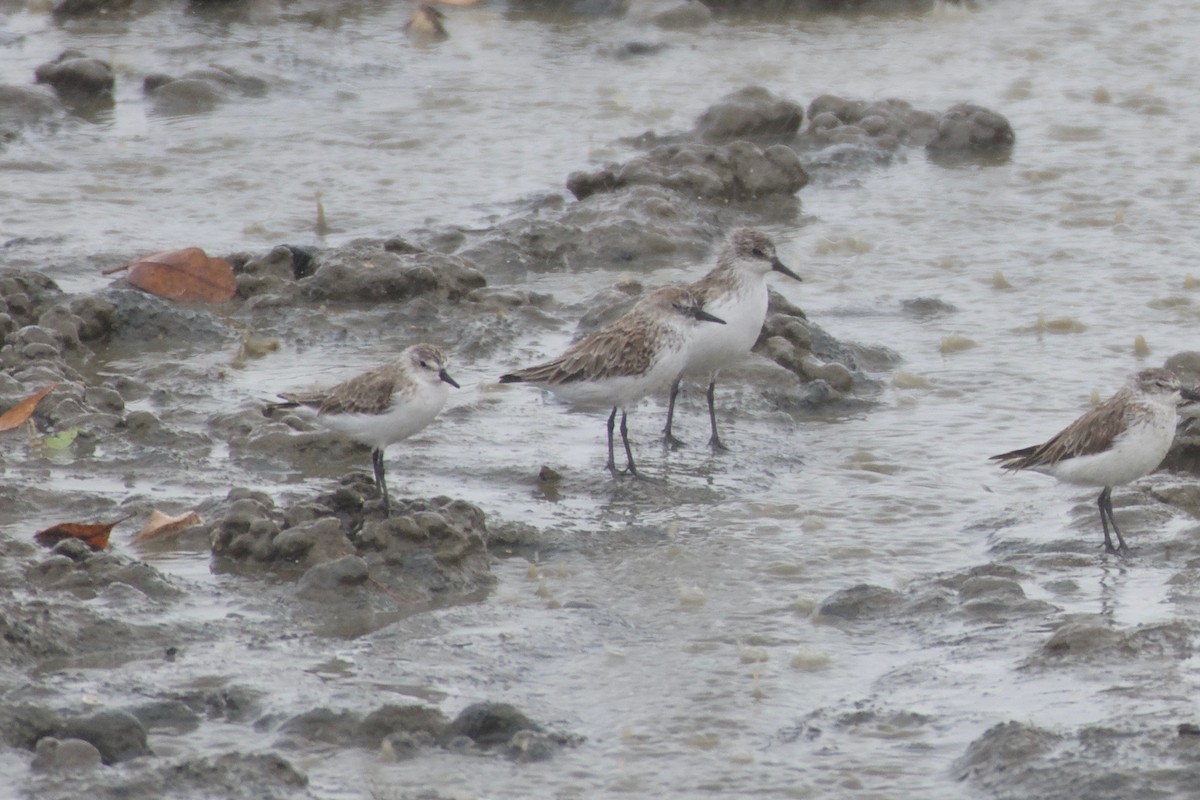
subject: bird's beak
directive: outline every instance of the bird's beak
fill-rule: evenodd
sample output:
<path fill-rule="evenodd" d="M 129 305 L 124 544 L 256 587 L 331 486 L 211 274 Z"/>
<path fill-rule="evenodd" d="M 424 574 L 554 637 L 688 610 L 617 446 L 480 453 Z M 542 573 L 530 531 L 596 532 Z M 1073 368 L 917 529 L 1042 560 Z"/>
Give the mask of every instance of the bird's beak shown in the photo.
<path fill-rule="evenodd" d="M 453 379 L 445 369 L 441 369 L 438 374 L 440 380 L 450 385 L 455 388 L 461 388 L 459 384 Z"/>
<path fill-rule="evenodd" d="M 780 272 L 797 281 L 802 282 L 802 278 L 791 270 L 776 257 L 771 261 L 772 270 Z"/>
<path fill-rule="evenodd" d="M 726 324 L 726 321 L 700 308 L 695 309 L 695 319 L 702 321 L 714 322 L 720 324 Z"/>

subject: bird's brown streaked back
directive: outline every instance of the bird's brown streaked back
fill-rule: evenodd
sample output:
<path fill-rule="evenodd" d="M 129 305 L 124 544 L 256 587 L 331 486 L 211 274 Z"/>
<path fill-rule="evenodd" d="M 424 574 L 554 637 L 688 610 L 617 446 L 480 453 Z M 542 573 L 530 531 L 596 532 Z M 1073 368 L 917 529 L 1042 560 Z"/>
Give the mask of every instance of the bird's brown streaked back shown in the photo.
<path fill-rule="evenodd" d="M 678 335 L 657 321 L 664 309 L 699 319 L 722 322 L 705 314 L 694 294 L 684 287 L 668 286 L 654 290 L 618 320 L 591 334 L 570 347 L 560 356 L 547 362 L 500 376 L 501 383 L 530 382 L 548 386 L 642 375 L 648 371 L 656 355 L 661 349 L 654 337 Z"/>
<path fill-rule="evenodd" d="M 280 394 L 289 402 L 315 409 L 318 415 L 335 414 L 381 414 L 393 407 L 395 393 L 406 395 L 415 393 L 419 388 L 412 369 L 419 366 L 425 369 L 438 369 L 440 378 L 456 386 L 445 373 L 446 356 L 439 348 L 428 344 L 419 344 L 408 349 L 403 358 L 414 362 L 408 365 L 402 360 L 387 363 L 356 376 L 328 389 L 313 392 Z"/>

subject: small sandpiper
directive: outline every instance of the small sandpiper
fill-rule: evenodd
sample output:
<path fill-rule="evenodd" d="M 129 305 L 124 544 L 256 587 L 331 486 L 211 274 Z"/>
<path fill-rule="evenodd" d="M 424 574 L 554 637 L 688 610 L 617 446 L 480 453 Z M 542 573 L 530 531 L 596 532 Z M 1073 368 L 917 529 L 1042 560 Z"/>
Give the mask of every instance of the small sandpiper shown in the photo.
<path fill-rule="evenodd" d="M 438 347 L 423 343 L 407 347 L 397 360 L 365 372 L 328 389 L 304 393 L 280 393 L 285 402 L 269 404 L 264 411 L 269 414 L 278 408 L 295 409 L 325 426 L 371 448 L 375 480 L 383 502 L 385 516 L 390 516 L 390 501 L 385 479 L 384 452 L 387 446 L 412 436 L 430 424 L 444 406 L 451 386 L 459 389 L 459 384 L 446 372 L 447 358 Z"/>
<path fill-rule="evenodd" d="M 725 326 L 703 326 L 697 329 L 683 374 L 699 374 L 708 377 L 707 399 L 711 428 L 710 447 L 715 451 L 727 450 L 718 433 L 714 402 L 715 381 L 719 370 L 744 358 L 756 341 L 763 327 L 768 305 L 767 275 L 774 270 L 799 281 L 803 280 L 781 262 L 771 239 L 759 230 L 740 227 L 729 234 L 721 249 L 714 269 L 688 287 L 705 309 L 727 322 Z M 671 388 L 663 440 L 669 446 L 676 447 L 682 444 L 672 433 L 674 410 L 682 374 L 676 379 Z"/>
<path fill-rule="evenodd" d="M 1062 431 L 1044 443 L 990 457 L 1006 470 L 1032 470 L 1044 473 L 1071 484 L 1103 487 L 1098 499 L 1107 552 L 1122 555 L 1129 551 L 1113 516 L 1111 498 L 1112 487 L 1125 484 L 1149 474 L 1163 461 L 1174 439 L 1178 415 L 1177 407 L 1184 399 L 1191 403 L 1200 399 L 1200 393 L 1182 388 L 1176 375 L 1164 369 L 1152 368 L 1139 371 L 1111 398 L 1084 414 Z M 1109 532 L 1110 523 L 1119 545 L 1114 548 Z"/>
<path fill-rule="evenodd" d="M 556 359 L 500 376 L 500 383 L 528 382 L 548 390 L 574 405 L 584 407 L 612 407 L 607 424 L 608 457 L 605 467 L 616 475 L 613 432 L 618 408 L 621 412 L 620 431 L 626 455 L 628 474 L 638 476 L 627 434 L 627 407 L 651 393 L 666 389 L 687 363 L 689 349 L 700 328 L 724 326 L 724 320 L 706 311 L 694 295 L 684 287 L 668 286 L 652 291 L 621 318 L 577 342 Z"/>

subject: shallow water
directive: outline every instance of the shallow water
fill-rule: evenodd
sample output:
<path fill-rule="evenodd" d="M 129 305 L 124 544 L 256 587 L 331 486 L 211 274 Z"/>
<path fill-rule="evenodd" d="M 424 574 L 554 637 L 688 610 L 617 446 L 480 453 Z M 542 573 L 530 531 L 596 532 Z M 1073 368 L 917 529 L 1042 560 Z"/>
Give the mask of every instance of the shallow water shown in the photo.
<path fill-rule="evenodd" d="M 1035 476 L 1002 476 L 985 457 L 1046 438 L 1135 370 L 1195 346 L 1195 193 L 1198 6 L 1185 2 L 997 0 L 970 11 L 943 5 L 926 14 L 723 18 L 697 31 L 664 32 L 645 25 L 640 7 L 624 20 L 516 13 L 501 3 L 448 11 L 449 42 L 420 48 L 403 40 L 404 4 L 354 2 L 324 25 L 306 20 L 307 5 L 262 6 L 233 17 L 167 7 L 128 21 L 56 26 L 42 13 L 8 9 L 7 26 L 22 37 L 0 47 L 0 82 L 27 84 L 34 68 L 70 45 L 112 62 L 118 73 L 117 107 L 108 119 L 22 138 L 0 153 L 0 236 L 4 265 L 43 268 L 71 292 L 93 289 L 108 280 L 71 267 L 92 254 L 128 255 L 197 243 L 216 253 L 488 224 L 529 195 L 561 190 L 567 173 L 628 154 L 619 137 L 689 128 L 696 115 L 730 90 L 756 83 L 804 104 L 819 94 L 900 99 L 934 111 L 968 100 L 1004 113 L 1018 134 L 1013 158 L 1002 166 L 941 168 L 915 150 L 898 162 L 802 189 L 803 225 L 769 229 L 805 283 L 775 286 L 836 338 L 893 348 L 927 387 L 884 386 L 875 406 L 834 418 L 734 411 L 755 393 L 731 378 L 718 388 L 730 456 L 709 456 L 700 392 L 685 393 L 681 431 L 695 446 L 665 456 L 654 443 L 663 417 L 657 401 L 630 417 L 641 466 L 667 483 L 650 490 L 603 474 L 603 417 L 570 414 L 529 390 L 488 386 L 509 362 L 455 364 L 462 386 L 440 423 L 388 457 L 401 494 L 461 496 L 497 516 L 543 527 L 551 544 L 533 564 L 516 557 L 496 563 L 497 587 L 484 601 L 412 615 L 354 640 L 311 634 L 295 610 L 296 636 L 251 640 L 278 609 L 248 600 L 236 577 L 210 575 L 208 553 L 164 555 L 155 565 L 188 581 L 194 596 L 171 613 L 216 635 L 174 672 L 126 663 L 107 676 L 79 669 L 84 691 L 116 703 L 125 671 L 152 686 L 191 685 L 208 675 L 272 692 L 281 713 L 297 702 L 361 709 L 413 696 L 454 712 L 477 698 L 503 699 L 587 741 L 543 764 L 516 764 L 433 751 L 397 765 L 360 750 L 329 751 L 303 760 L 317 796 L 402 796 L 423 789 L 467 796 L 601 796 L 964 797 L 950 763 L 989 726 L 1012 719 L 1062 732 L 1132 718 L 1163 726 L 1195 716 L 1196 659 L 1148 656 L 1110 668 L 1026 668 L 1065 614 L 1100 615 L 1123 627 L 1185 620 L 1192 607 L 1169 588 L 1175 565 L 1101 559 L 1093 494 Z M 998 624 L 938 613 L 836 625 L 813 621 L 814 605 L 857 582 L 903 589 L 995 559 L 1018 563 L 1025 594 L 1060 610 Z M 285 347 L 198 397 L 198 417 L 316 379 L 335 380 L 378 361 L 379 354 L 329 343 L 298 352 Z M 141 99 L 140 78 L 149 71 L 183 72 L 214 62 L 269 79 L 270 93 L 189 118 L 156 117 Z M 217 449 L 204 467 L 169 484 L 87 486 L 118 499 L 128 490 L 201 500 L 234 485 L 262 485 L 282 494 L 335 476 L 249 471 Z M 1167 506 L 1152 505 L 1126 517 L 1132 545 L 1177 535 L 1188 522 Z M 536 276 L 525 285 L 572 303 L 613 282 L 614 273 Z M 633 39 L 667 42 L 661 54 L 618 61 L 601 50 Z M 958 311 L 928 319 L 904 313 L 902 300 L 935 296 Z M 541 463 L 564 473 L 561 499 L 550 503 L 534 487 Z M 270 744 L 248 725 L 207 734 L 253 751 Z M 528 352 L 553 352 L 571 335 L 531 335 Z M 314 234 L 318 194 L 333 230 L 323 241 Z M 200 372 L 225 356 L 197 351 L 183 360 Z M 1038 330 L 1038 319 L 1082 322 L 1077 332 Z M 1077 540 L 1076 558 L 1048 559 L 1045 548 Z M 680 265 L 653 280 L 699 275 L 703 265 Z M 943 355 L 949 336 L 970 338 L 976 346 Z M 155 736 L 156 751 L 171 752 L 171 736 Z M 1134 356 L 1138 334 L 1152 354 Z M 1013 287 L 994 289 L 996 271 Z M 404 343 L 381 333 L 382 348 Z"/>

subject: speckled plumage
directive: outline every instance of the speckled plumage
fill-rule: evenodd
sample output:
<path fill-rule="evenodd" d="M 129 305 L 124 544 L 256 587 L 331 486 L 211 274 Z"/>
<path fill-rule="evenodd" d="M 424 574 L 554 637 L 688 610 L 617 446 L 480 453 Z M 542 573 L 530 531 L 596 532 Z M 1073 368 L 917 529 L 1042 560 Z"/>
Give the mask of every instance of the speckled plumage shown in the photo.
<path fill-rule="evenodd" d="M 538 365 L 514 371 L 502 377 L 501 382 L 529 382 L 545 387 L 574 402 L 583 402 L 592 389 L 620 379 L 630 379 L 637 383 L 627 392 L 604 391 L 600 405 L 626 404 L 668 384 L 670 379 L 655 381 L 654 377 L 665 362 L 681 361 L 691 327 L 684 325 L 691 313 L 701 305 L 682 287 L 666 287 L 652 292 L 623 316 L 572 345 L 559 357 Z"/>
<path fill-rule="evenodd" d="M 692 293 L 684 287 L 656 288 L 622 317 L 571 346 L 560 356 L 547 362 L 503 375 L 499 380 L 503 383 L 527 382 L 542 386 L 574 405 L 612 407 L 608 429 L 609 452 L 607 466 L 614 472 L 612 434 L 617 409 L 622 411 L 621 431 L 630 472 L 636 473 L 626 434 L 626 407 L 647 395 L 668 387 L 686 363 L 688 349 L 697 329 L 724 322 L 705 311 Z"/>
<path fill-rule="evenodd" d="M 1125 484 L 1149 474 L 1162 462 L 1174 439 L 1177 420 L 1177 406 L 1183 396 L 1193 400 L 1198 397 L 1193 391 L 1182 389 L 1176 376 L 1167 370 L 1154 368 L 1138 372 L 1112 397 L 1084 414 L 1062 431 L 1043 443 L 990 457 L 1007 471 L 1031 470 L 1048 474 L 1067 483 L 1104 487 L 1098 500 L 1107 551 L 1122 554 L 1128 549 L 1112 516 L 1111 491 L 1113 486 Z M 1110 522 L 1120 545 L 1113 547 L 1108 529 Z"/>
<path fill-rule="evenodd" d="M 704 375 L 708 380 L 707 394 L 711 431 L 710 446 L 718 450 L 724 449 L 717 431 L 714 401 L 715 382 L 719 370 L 746 357 L 761 332 L 768 306 L 768 290 L 765 277 L 774 270 L 797 280 L 802 280 L 779 260 L 774 244 L 766 234 L 751 228 L 738 228 L 730 233 L 721 248 L 715 268 L 688 287 L 708 311 L 725 320 L 727 324 L 719 328 L 707 327 L 698 329 L 683 374 Z M 678 378 L 672 387 L 664 436 L 669 444 L 680 444 L 671 431 L 679 382 Z"/>
<path fill-rule="evenodd" d="M 391 362 L 365 372 L 329 389 L 305 393 L 280 393 L 283 398 L 315 410 L 318 415 L 341 414 L 359 414 L 378 415 L 387 411 L 395 404 L 394 396 L 411 396 L 418 388 L 407 367 L 399 362 Z"/>
<path fill-rule="evenodd" d="M 397 360 L 370 370 L 327 389 L 300 393 L 284 393 L 280 395 L 286 402 L 270 404 L 267 408 L 268 413 L 278 408 L 293 408 L 302 410 L 323 425 L 371 448 L 377 486 L 380 490 L 386 512 L 390 509 L 383 464 L 383 451 L 389 445 L 409 437 L 426 427 L 440 412 L 448 396 L 449 386 L 459 387 L 445 369 L 448 360 L 441 350 L 431 344 L 417 344 L 406 349 Z"/>

